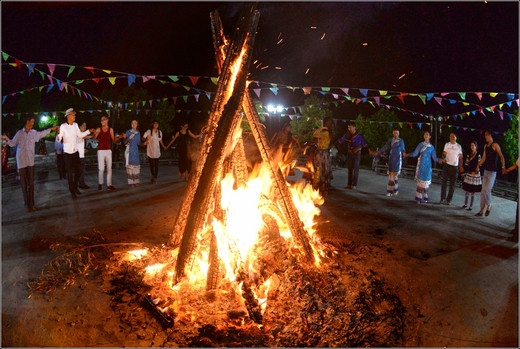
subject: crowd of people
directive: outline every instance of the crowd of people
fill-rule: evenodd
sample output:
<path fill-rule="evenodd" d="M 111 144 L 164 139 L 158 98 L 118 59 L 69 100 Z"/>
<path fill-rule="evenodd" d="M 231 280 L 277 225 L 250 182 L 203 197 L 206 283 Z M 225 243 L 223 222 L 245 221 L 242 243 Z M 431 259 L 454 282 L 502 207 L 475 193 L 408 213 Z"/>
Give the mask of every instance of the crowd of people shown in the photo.
<path fill-rule="evenodd" d="M 29 212 L 37 210 L 34 200 L 34 173 L 35 143 L 53 131 L 57 133 L 54 144 L 58 174 L 60 179 L 67 179 L 69 192 L 72 198 L 76 199 L 82 192 L 78 189 L 87 189 L 91 188 L 85 182 L 84 175 L 85 139 L 97 139 L 98 190 L 102 190 L 106 177 L 106 190 L 111 191 L 117 190 L 112 183 L 112 147 L 122 139 L 125 146 L 125 165 L 129 187 L 137 187 L 140 183 L 140 165 L 139 146 L 146 146 L 146 151 L 151 173 L 151 184 L 156 183 L 158 175 L 158 164 L 161 153 L 161 146 L 166 151 L 176 139 L 178 139 L 179 165 L 179 175 L 186 180 L 191 170 L 191 159 L 189 155 L 189 142 L 184 138 L 185 134 L 195 139 L 201 137 L 188 130 L 188 123 L 183 124 L 180 131 L 175 134 L 168 146 L 164 145 L 162 132 L 159 128 L 159 122 L 154 120 L 151 128 L 142 135 L 138 129 L 138 120 L 132 120 L 130 129 L 116 137 L 113 128 L 109 126 L 109 117 L 105 115 L 101 116 L 100 127 L 87 130 L 85 122 L 79 126 L 76 122 L 76 113 L 73 108 L 69 108 L 65 113 L 66 122 L 42 131 L 37 131 L 33 129 L 35 118 L 31 116 L 26 117 L 26 125 L 10 139 L 4 133 L 3 138 L 5 143 L 16 150 L 16 160 L 26 211 Z M 7 163 L 7 152 L 3 150 L 3 162 Z"/>
<path fill-rule="evenodd" d="M 399 192 L 399 177 L 404 159 L 418 157 L 415 174 L 416 187 L 415 200 L 418 204 L 430 202 L 428 192 L 432 179 L 432 169 L 434 161 L 443 165 L 441 187 L 440 204 L 451 205 L 456 181 L 460 173 L 464 177 L 462 187 L 465 193 L 464 209 L 472 211 L 475 193 L 480 193 L 480 209 L 475 216 L 487 216 L 491 213 L 492 201 L 491 191 L 496 179 L 497 172 L 504 174 L 518 168 L 518 159 L 515 165 L 507 168 L 499 145 L 494 141 L 491 132 L 485 132 L 486 143 L 481 156 L 478 152 L 478 145 L 476 141 L 470 142 L 470 151 L 464 162 L 462 148 L 455 133 L 450 133 L 450 141 L 445 144 L 441 158 L 437 157 L 434 147 L 430 142 L 431 136 L 430 131 L 424 131 L 424 140 L 416 146 L 414 152 L 406 153 L 404 141 L 399 136 L 399 129 L 393 129 L 392 134 L 383 147 L 377 151 L 372 151 L 361 133 L 356 131 L 356 123 L 350 122 L 346 133 L 333 143 L 333 120 L 327 116 L 313 134 L 313 142 L 305 147 L 304 153 L 309 147 L 313 150 L 309 156 L 308 165 L 311 175 L 306 177 L 323 195 L 327 195 L 333 177 L 330 152 L 330 148 L 346 142 L 348 146 L 347 154 L 348 182 L 345 188 L 355 190 L 358 184 L 361 151 L 367 147 L 370 156 L 379 157 L 388 151 L 388 179 L 386 197 L 396 197 Z M 108 126 L 109 116 L 102 116 L 100 128 L 86 130 L 86 123 L 82 123 L 81 127 L 75 122 L 76 112 L 71 108 L 65 112 L 66 122 L 42 131 L 33 130 L 34 117 L 28 117 L 24 128 L 18 131 L 11 140 L 5 134 L 3 138 L 10 147 L 17 147 L 16 156 L 17 168 L 20 175 L 25 207 L 28 212 L 37 210 L 34 201 L 34 144 L 53 130 L 57 131 L 55 143 L 56 160 L 60 179 L 67 178 L 69 191 L 74 200 L 82 193 L 78 190 L 91 188 L 84 182 L 84 141 L 88 138 L 98 139 L 97 159 L 98 163 L 98 191 L 103 189 L 106 167 L 106 184 L 109 191 L 116 190 L 112 183 L 112 145 L 123 139 L 125 146 L 125 165 L 129 187 L 137 187 L 140 183 L 140 165 L 139 146 L 146 146 L 146 153 L 150 167 L 152 185 L 157 181 L 161 148 L 166 151 L 177 139 L 179 156 L 179 176 L 187 181 L 191 169 L 192 161 L 189 154 L 190 139 L 199 139 L 201 135 L 192 133 L 188 128 L 188 123 L 183 123 L 179 131 L 175 133 L 166 147 L 163 142 L 163 134 L 159 127 L 159 122 L 154 120 L 151 127 L 141 136 L 137 120 L 132 120 L 130 129 L 116 137 L 112 128 Z M 294 144 L 301 151 L 301 145 L 291 132 L 291 123 L 286 123 L 279 132 L 274 135 L 271 141 L 273 148 L 281 151 L 281 161 L 287 164 L 291 163 L 296 154 Z M 518 211 L 516 222 L 518 226 Z"/>

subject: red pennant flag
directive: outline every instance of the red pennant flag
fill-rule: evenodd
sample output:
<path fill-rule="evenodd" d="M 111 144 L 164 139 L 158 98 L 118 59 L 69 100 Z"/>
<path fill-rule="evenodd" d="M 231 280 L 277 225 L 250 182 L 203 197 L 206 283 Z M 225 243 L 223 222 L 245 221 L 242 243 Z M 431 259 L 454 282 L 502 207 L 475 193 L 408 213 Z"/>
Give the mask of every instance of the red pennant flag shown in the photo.
<path fill-rule="evenodd" d="M 358 104 L 362 101 L 360 99 L 356 99 L 355 102 L 357 104 Z"/>
<path fill-rule="evenodd" d="M 173 101 L 175 105 L 176 103 L 177 97 L 173 97 Z"/>
<path fill-rule="evenodd" d="M 200 77 L 193 76 L 191 76 L 189 77 L 193 85 L 194 86 L 195 86 L 199 78 Z"/>
<path fill-rule="evenodd" d="M 171 83 L 172 86 L 176 87 L 180 86 L 179 85 L 175 83 Z"/>
<path fill-rule="evenodd" d="M 412 123 L 408 123 L 410 129 L 414 128 L 413 127 Z"/>
<path fill-rule="evenodd" d="M 397 98 L 399 98 L 402 102 L 404 105 L 404 99 L 403 97 L 409 94 L 401 92 L 400 95 L 397 96 Z"/>
<path fill-rule="evenodd" d="M 482 93 L 480 92 L 475 92 L 475 93 L 479 99 L 480 101 L 482 98 Z"/>
<path fill-rule="evenodd" d="M 306 95 L 310 94 L 310 93 L 312 89 L 312 87 L 303 87 L 304 94 Z"/>
<path fill-rule="evenodd" d="M 15 63 L 18 69 L 21 70 L 21 62 L 17 59 L 15 59 Z"/>
<path fill-rule="evenodd" d="M 94 67 L 85 67 L 85 69 L 89 70 L 92 74 L 93 76 L 94 74 Z"/>
<path fill-rule="evenodd" d="M 71 85 L 70 88 L 71 86 L 71 91 L 74 96 L 75 94 L 74 89 Z"/>
<path fill-rule="evenodd" d="M 100 78 L 93 78 L 92 80 L 97 83 L 100 83 L 98 82 L 102 79 Z"/>
<path fill-rule="evenodd" d="M 494 110 L 496 107 L 497 106 L 492 106 L 490 107 L 491 111 L 495 111 Z"/>

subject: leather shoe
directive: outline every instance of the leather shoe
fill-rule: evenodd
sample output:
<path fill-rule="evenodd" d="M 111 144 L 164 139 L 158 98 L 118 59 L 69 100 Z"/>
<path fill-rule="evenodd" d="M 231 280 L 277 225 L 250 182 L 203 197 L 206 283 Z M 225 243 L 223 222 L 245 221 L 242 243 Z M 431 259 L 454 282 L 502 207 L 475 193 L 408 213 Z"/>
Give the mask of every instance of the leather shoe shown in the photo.
<path fill-rule="evenodd" d="M 98 190 L 102 190 L 102 186 L 100 183 L 98 186 Z"/>
<path fill-rule="evenodd" d="M 91 187 L 87 185 L 80 185 L 79 188 L 82 189 L 88 189 Z"/>
<path fill-rule="evenodd" d="M 32 206 L 31 209 L 33 211 L 37 211 L 38 209 L 34 206 Z"/>
<path fill-rule="evenodd" d="M 111 185 L 106 188 L 110 191 L 114 191 L 116 188 Z"/>

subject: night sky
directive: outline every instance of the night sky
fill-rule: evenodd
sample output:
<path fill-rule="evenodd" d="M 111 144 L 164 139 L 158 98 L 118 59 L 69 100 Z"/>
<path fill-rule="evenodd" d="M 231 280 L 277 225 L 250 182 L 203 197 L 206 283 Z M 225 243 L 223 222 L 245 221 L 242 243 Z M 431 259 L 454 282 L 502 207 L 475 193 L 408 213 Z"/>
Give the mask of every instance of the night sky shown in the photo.
<path fill-rule="evenodd" d="M 451 91 L 509 92 L 518 93 L 518 2 L 445 2 L 427 2 L 283 2 L 259 2 L 260 20 L 252 61 L 259 62 L 250 68 L 250 79 L 294 86 L 321 86 L 378 89 L 421 93 Z M 112 2 L 102 3 L 54 2 L 3 2 L 2 6 L 2 51 L 25 62 L 68 64 L 78 66 L 89 66 L 140 75 L 175 75 L 216 76 L 209 13 L 218 8 L 227 34 L 234 25 L 243 2 Z M 10 67 L 3 67 L 2 95 L 32 86 L 25 75 Z M 279 103 L 302 103 L 284 100 Z"/>

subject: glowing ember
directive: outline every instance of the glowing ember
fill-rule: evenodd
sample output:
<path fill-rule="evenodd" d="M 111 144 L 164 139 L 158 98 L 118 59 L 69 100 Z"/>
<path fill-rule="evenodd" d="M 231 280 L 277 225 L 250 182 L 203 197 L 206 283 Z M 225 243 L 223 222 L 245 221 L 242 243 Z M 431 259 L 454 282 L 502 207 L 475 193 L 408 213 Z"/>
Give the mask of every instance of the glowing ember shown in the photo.
<path fill-rule="evenodd" d="M 131 261 L 133 260 L 140 259 L 145 255 L 147 254 L 148 250 L 149 249 L 139 249 L 141 250 L 128 251 L 127 254 L 128 252 L 127 260 Z"/>

